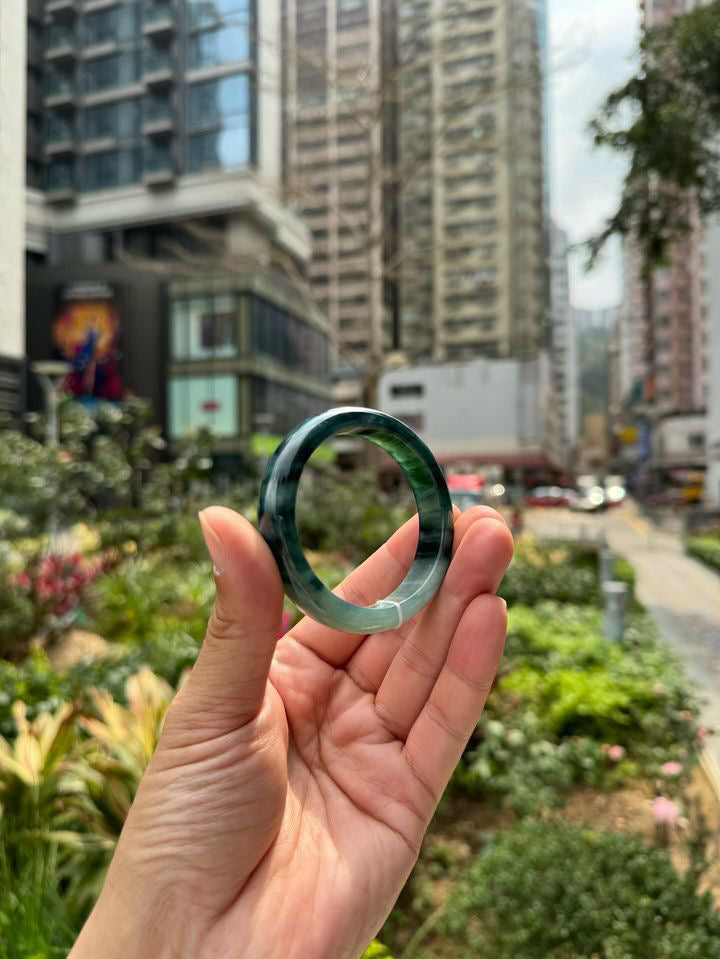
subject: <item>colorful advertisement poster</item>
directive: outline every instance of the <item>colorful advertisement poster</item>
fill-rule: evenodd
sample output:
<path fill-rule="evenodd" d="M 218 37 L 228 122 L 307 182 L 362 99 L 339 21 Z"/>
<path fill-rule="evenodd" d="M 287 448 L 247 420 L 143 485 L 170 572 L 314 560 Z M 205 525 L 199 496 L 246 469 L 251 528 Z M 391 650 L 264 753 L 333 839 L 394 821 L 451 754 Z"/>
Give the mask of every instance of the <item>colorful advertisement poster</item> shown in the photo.
<path fill-rule="evenodd" d="M 121 324 L 114 287 L 102 281 L 76 282 L 60 290 L 57 299 L 57 309 L 52 329 L 53 344 L 58 356 L 72 365 L 72 371 L 66 379 L 65 388 L 75 398 L 88 402 L 100 400 L 117 401 L 123 397 L 123 385 L 120 365 L 121 355 L 120 344 Z"/>

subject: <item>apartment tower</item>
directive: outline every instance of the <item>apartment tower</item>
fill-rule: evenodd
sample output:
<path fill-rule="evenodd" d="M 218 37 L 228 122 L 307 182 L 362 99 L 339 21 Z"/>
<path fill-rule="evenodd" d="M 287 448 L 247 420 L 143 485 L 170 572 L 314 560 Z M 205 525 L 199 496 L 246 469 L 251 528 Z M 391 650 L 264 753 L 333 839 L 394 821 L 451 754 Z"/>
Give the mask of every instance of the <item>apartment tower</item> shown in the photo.
<path fill-rule="evenodd" d="M 398 175 L 399 191 L 399 297 L 401 346 L 409 357 L 457 361 L 482 356 L 533 358 L 545 342 L 549 291 L 543 169 L 543 86 L 537 12 L 529 0 L 398 0 L 399 94 Z"/>
<path fill-rule="evenodd" d="M 394 143 L 394 3 L 377 0 L 285 0 L 284 47 L 285 73 L 285 177 L 288 201 L 301 211 L 312 232 L 313 252 L 309 278 L 312 297 L 328 318 L 336 336 L 337 364 L 336 400 L 342 402 L 372 401 L 384 355 L 396 342 L 393 276 L 386 270 L 395 240 L 392 170 Z"/>
<path fill-rule="evenodd" d="M 649 403 L 654 416 L 684 414 L 703 409 L 707 406 L 706 331 L 704 228 L 689 199 L 692 228 L 688 235 L 672 244 L 667 265 L 653 272 L 650 312 L 642 272 L 642 258 L 637 245 L 630 238 L 625 247 L 625 285 L 624 304 L 620 321 L 623 325 L 622 337 L 628 342 L 630 383 L 626 399 L 632 403 Z M 646 27 L 662 25 L 697 5 L 696 0 L 654 0 L 641 4 Z M 653 369 L 648 366 L 651 352 L 653 356 Z"/>

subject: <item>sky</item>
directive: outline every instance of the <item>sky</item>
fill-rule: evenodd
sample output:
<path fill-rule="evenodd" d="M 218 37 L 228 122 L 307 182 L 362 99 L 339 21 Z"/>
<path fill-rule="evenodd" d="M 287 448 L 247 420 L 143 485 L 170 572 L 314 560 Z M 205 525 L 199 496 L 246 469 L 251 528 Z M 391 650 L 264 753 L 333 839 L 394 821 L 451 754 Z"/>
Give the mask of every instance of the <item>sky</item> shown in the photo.
<path fill-rule="evenodd" d="M 549 91 L 550 157 L 550 200 L 552 217 L 568 234 L 571 243 L 580 243 L 598 231 L 617 205 L 624 172 L 624 162 L 608 150 L 594 148 L 586 125 L 606 95 L 634 72 L 633 54 L 637 44 L 639 17 L 637 0 L 548 0 L 550 35 Z M 585 273 L 582 253 L 572 255 L 570 285 L 572 306 L 587 309 L 602 309 L 620 304 L 622 296 L 622 268 L 619 243 L 613 241 L 602 261 L 592 273 Z"/>

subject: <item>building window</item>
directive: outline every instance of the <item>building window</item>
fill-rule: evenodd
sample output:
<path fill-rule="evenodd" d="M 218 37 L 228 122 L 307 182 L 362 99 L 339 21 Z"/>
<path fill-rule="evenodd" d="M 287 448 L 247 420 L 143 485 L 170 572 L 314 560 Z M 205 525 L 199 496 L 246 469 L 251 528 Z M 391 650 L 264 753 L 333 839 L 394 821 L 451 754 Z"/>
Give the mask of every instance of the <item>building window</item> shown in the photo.
<path fill-rule="evenodd" d="M 73 161 L 65 159 L 54 159 L 48 165 L 46 174 L 47 186 L 48 190 L 54 190 L 68 188 L 74 188 L 74 168 Z"/>
<path fill-rule="evenodd" d="M 254 152 L 252 114 L 252 93 L 249 76 L 235 75 L 191 85 L 188 90 L 187 103 L 187 124 L 190 131 L 206 131 L 192 133 L 188 138 L 188 172 L 196 172 L 206 169 L 235 169 L 245 167 L 254 160 Z"/>
<path fill-rule="evenodd" d="M 251 300 L 251 314 L 252 348 L 254 354 L 272 359 L 291 369 L 308 374 L 325 378 L 329 368 L 329 348 L 327 336 L 319 330 L 265 299 L 253 296 Z"/>
<path fill-rule="evenodd" d="M 233 356 L 238 353 L 236 330 L 237 303 L 234 296 L 227 294 L 219 294 L 207 296 L 198 296 L 174 300 L 172 304 L 171 313 L 171 352 L 174 359 L 202 359 Z"/>
<path fill-rule="evenodd" d="M 172 438 L 178 438 L 195 432 L 202 428 L 210 429 L 216 437 L 223 438 L 237 436 L 239 431 L 238 402 L 238 381 L 236 376 L 229 374 L 212 376 L 170 376 L 168 389 L 169 423 L 169 431 Z"/>
<path fill-rule="evenodd" d="M 141 108 L 141 99 L 129 99 L 91 107 L 85 111 L 84 136 L 89 140 L 107 137 L 116 137 L 120 139 L 132 139 L 138 137 L 140 130 Z"/>
<path fill-rule="evenodd" d="M 227 170 L 243 168 L 250 163 L 250 131 L 241 127 L 233 127 L 222 131 L 190 136 L 187 145 L 187 165 L 189 173 L 198 172 L 208 169 L 220 169 Z"/>
<path fill-rule="evenodd" d="M 224 20 L 228 20 L 235 25 L 242 25 L 249 30 L 250 24 L 250 0 L 187 0 L 187 9 L 190 28 L 201 28 L 218 25 Z"/>
<path fill-rule="evenodd" d="M 142 152 L 139 146 L 126 149 L 106 151 L 86 156 L 84 162 L 83 189 L 89 191 L 112 188 L 129 184 L 139 180 L 142 172 Z"/>
<path fill-rule="evenodd" d="M 62 115 L 51 112 L 46 115 L 45 126 L 45 138 L 48 143 L 53 143 L 71 140 L 75 137 L 72 122 Z"/>
<path fill-rule="evenodd" d="M 705 445 L 705 437 L 704 433 L 697 433 L 688 435 L 688 444 L 689 448 L 694 449 L 704 449 Z"/>
<path fill-rule="evenodd" d="M 226 25 L 221 27 L 203 31 L 188 38 L 188 64 L 191 69 L 245 61 L 250 58 L 250 32 L 247 25 Z"/>
<path fill-rule="evenodd" d="M 127 4 L 120 6 L 88 13 L 83 17 L 84 35 L 84 42 L 86 46 L 98 45 L 109 42 L 120 42 L 132 39 L 139 34 L 139 19 L 140 5 Z"/>
<path fill-rule="evenodd" d="M 84 68 L 84 84 L 85 92 L 89 93 L 119 86 L 135 83 L 139 80 L 141 73 L 141 60 L 140 51 L 131 51 L 129 52 L 102 57 L 86 61 Z"/>
<path fill-rule="evenodd" d="M 322 398 L 284 384 L 257 377 L 252 377 L 252 408 L 253 432 L 281 436 L 289 431 L 300 422 L 324 410 L 327 404 Z"/>
<path fill-rule="evenodd" d="M 416 397 L 424 397 L 425 389 L 423 384 L 396 384 L 390 387 L 391 396 L 395 398 Z"/>

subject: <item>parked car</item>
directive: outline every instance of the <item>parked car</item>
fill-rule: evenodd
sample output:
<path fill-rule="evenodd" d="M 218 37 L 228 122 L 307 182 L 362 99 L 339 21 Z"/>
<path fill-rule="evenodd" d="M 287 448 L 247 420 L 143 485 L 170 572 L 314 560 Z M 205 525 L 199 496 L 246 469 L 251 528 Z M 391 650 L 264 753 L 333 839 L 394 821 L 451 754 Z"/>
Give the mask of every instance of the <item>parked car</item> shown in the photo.
<path fill-rule="evenodd" d="M 605 492 L 602 487 L 598 486 L 583 489 L 573 497 L 569 504 L 571 510 L 579 512 L 596 512 L 607 508 L 608 502 Z"/>
<path fill-rule="evenodd" d="M 533 488 L 525 497 L 525 503 L 530 506 L 552 507 L 557 506 L 565 506 L 569 505 L 571 497 L 571 492 L 558 486 L 546 486 Z"/>

